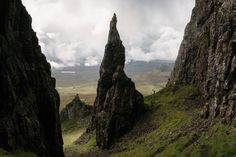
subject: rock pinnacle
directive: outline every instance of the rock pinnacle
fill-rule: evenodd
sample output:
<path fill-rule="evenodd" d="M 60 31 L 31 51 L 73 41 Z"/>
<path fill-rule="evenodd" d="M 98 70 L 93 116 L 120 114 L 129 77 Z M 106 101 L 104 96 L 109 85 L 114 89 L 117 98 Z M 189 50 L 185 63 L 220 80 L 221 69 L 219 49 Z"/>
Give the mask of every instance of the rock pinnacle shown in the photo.
<path fill-rule="evenodd" d="M 116 26 L 117 24 L 117 18 L 115 12 L 113 16 L 113 17 L 110 23 L 110 29 L 109 33 L 108 42 L 111 42 L 120 41 L 120 37 Z"/>
<path fill-rule="evenodd" d="M 126 75 L 124 71 L 125 61 L 125 49 L 120 39 L 119 34 L 116 27 L 117 21 L 116 14 L 114 14 L 110 24 L 110 30 L 107 44 L 105 50 L 104 58 L 100 67 L 100 78 L 98 82 L 97 92 L 97 96 L 94 105 L 94 113 L 92 123 L 96 130 L 96 138 L 97 144 L 100 148 L 105 149 L 109 148 L 114 141 L 116 139 L 120 137 L 129 131 L 132 127 L 137 118 L 141 114 L 143 107 L 143 96 L 136 90 L 134 82 L 129 78 Z"/>

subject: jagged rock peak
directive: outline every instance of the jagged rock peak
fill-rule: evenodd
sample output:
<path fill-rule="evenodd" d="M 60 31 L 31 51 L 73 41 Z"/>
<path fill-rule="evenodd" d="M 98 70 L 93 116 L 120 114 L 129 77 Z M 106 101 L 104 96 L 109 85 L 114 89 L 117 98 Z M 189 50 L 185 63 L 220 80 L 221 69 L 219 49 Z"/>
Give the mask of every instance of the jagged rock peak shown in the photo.
<path fill-rule="evenodd" d="M 94 105 L 94 114 L 92 120 L 92 127 L 95 127 L 96 131 L 96 138 L 97 144 L 100 148 L 105 149 L 109 148 L 115 139 L 119 138 L 131 129 L 134 123 L 143 111 L 143 96 L 136 90 L 134 82 L 129 78 L 126 75 L 124 71 L 125 59 L 125 49 L 120 40 L 119 34 L 116 27 L 117 19 L 115 13 L 110 25 L 111 26 L 107 45 L 106 45 L 104 57 L 102 63 L 100 67 L 100 78 L 98 82 L 97 92 L 97 96 Z"/>
<path fill-rule="evenodd" d="M 115 12 L 113 16 L 113 17 L 110 23 L 110 29 L 109 33 L 108 42 L 111 42 L 120 41 L 120 37 L 117 29 L 117 18 Z"/>
<path fill-rule="evenodd" d="M 92 113 L 93 107 L 89 105 L 88 105 L 84 102 L 82 102 L 78 94 L 77 94 L 73 100 L 68 104 L 66 106 L 61 112 L 60 114 L 61 122 L 63 122 L 69 120 L 74 120 L 79 118 L 82 119 L 88 116 L 92 115 Z"/>
<path fill-rule="evenodd" d="M 230 123 L 236 126 L 236 52 L 236 0 L 197 0 L 196 5 L 193 10 L 190 23 L 186 27 L 183 41 L 180 48 L 179 53 L 169 84 L 182 85 L 191 84 L 197 86 L 202 92 L 204 96 L 205 106 L 206 109 L 204 117 L 214 118 L 219 117 L 225 122 Z"/>

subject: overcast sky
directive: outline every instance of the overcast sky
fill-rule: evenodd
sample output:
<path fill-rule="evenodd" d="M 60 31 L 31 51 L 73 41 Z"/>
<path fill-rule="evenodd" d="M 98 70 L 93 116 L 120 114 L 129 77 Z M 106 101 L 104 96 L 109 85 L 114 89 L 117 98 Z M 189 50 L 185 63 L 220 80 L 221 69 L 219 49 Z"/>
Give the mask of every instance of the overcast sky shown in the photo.
<path fill-rule="evenodd" d="M 156 59 L 175 60 L 177 56 L 179 46 L 183 36 L 184 28 L 190 19 L 191 13 L 195 0 L 22 0 L 28 11 L 31 15 L 33 19 L 33 28 L 37 33 L 43 53 L 47 56 L 48 61 L 55 67 L 71 66 L 80 64 L 90 66 L 100 64 L 103 56 L 109 30 L 109 24 L 114 12 L 117 14 L 118 22 L 118 29 L 122 41 L 126 48 L 126 61 L 135 60 L 148 61 Z"/>

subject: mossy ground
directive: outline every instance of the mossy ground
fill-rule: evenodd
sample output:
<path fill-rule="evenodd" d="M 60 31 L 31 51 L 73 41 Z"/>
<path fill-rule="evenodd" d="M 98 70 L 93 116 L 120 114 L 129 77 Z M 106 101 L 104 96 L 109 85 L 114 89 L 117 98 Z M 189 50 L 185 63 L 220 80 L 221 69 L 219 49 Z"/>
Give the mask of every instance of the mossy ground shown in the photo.
<path fill-rule="evenodd" d="M 21 150 L 18 150 L 12 153 L 10 153 L 2 149 L 0 149 L 0 157 L 38 157 L 36 155 L 30 152 L 26 152 Z"/>
<path fill-rule="evenodd" d="M 159 92 L 145 98 L 146 114 L 142 115 L 133 130 L 117 141 L 110 150 L 99 150 L 96 146 L 95 135 L 91 134 L 89 138 L 84 138 L 87 140 L 78 144 L 73 144 L 70 149 L 66 149 L 66 154 L 70 157 L 90 156 L 103 157 L 109 156 L 114 157 L 236 157 L 236 129 L 220 123 L 209 120 L 201 119 L 202 99 L 198 90 L 198 89 L 192 86 L 186 86 L 179 88 L 166 88 Z"/>
<path fill-rule="evenodd" d="M 93 135 L 89 136 L 89 141 L 85 143 L 82 145 L 75 144 L 79 137 L 83 136 L 82 135 L 86 130 L 90 122 L 91 118 L 91 116 L 89 116 L 82 119 L 78 119 L 66 121 L 62 123 L 62 129 L 64 145 L 64 151 L 67 157 L 73 156 L 72 157 L 79 155 L 78 154 L 78 152 L 81 153 L 89 151 L 92 148 L 96 146 L 96 144 L 95 135 Z"/>

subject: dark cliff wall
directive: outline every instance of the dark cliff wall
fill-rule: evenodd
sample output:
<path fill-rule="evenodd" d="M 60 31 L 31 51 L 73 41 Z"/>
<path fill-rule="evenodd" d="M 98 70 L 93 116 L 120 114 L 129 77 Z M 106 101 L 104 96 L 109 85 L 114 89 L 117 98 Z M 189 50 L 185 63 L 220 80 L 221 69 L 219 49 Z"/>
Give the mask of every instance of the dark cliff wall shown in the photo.
<path fill-rule="evenodd" d="M 204 95 L 208 107 L 207 116 L 214 117 L 220 116 L 225 121 L 230 123 L 233 122 L 236 126 L 236 30 L 236 0 L 196 0 L 196 5 L 193 10 L 191 20 L 186 28 L 184 38 L 180 48 L 179 53 L 174 70 L 171 77 L 170 84 L 184 85 L 185 84 L 193 84 L 199 87 Z"/>
<path fill-rule="evenodd" d="M 64 156 L 62 147 L 63 143 L 61 133 L 59 117 L 59 96 L 55 88 L 55 79 L 51 77 L 50 67 L 41 51 L 36 34 L 32 29 L 31 24 L 31 18 L 22 4 L 21 0 L 1 0 L 0 3 L 0 148 L 10 151 L 21 148 L 34 152 L 41 157 L 60 157 Z"/>

